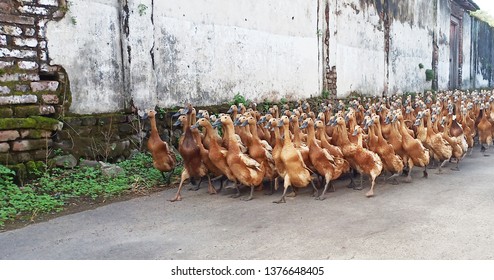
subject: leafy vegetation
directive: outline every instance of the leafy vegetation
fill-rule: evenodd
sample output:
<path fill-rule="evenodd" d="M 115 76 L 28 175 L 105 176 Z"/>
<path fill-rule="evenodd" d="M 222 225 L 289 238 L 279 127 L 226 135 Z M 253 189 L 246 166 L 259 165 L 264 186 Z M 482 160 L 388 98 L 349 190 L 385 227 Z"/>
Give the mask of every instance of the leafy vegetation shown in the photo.
<path fill-rule="evenodd" d="M 247 106 L 250 104 L 250 101 L 245 98 L 242 94 L 238 93 L 233 97 L 233 100 L 229 102 L 229 105 L 234 105 L 234 104 L 238 106 L 241 103 Z"/>
<path fill-rule="evenodd" d="M 481 21 L 485 22 L 491 26 L 492 27 L 494 27 L 494 18 L 491 14 L 486 11 L 482 10 L 478 10 L 474 12 L 469 13 L 471 14 L 470 15 L 480 20 Z"/>
<path fill-rule="evenodd" d="M 425 71 L 426 77 L 426 81 L 432 81 L 434 78 L 434 74 L 435 76 L 434 70 L 430 69 L 428 69 Z"/>
<path fill-rule="evenodd" d="M 142 16 L 146 14 L 146 11 L 148 8 L 146 5 L 141 3 L 141 4 L 138 5 L 138 12 L 140 16 Z"/>
<path fill-rule="evenodd" d="M 104 200 L 110 197 L 132 192 L 137 193 L 145 193 L 152 187 L 163 181 L 161 173 L 152 166 L 152 157 L 148 154 L 140 153 L 129 159 L 117 164 L 124 170 L 123 174 L 113 177 L 108 177 L 103 175 L 100 169 L 89 167 L 77 167 L 71 170 L 58 168 L 52 168 L 45 171 L 39 171 L 38 177 L 21 188 L 14 183 L 15 172 L 0 164 L 0 227 L 4 225 L 5 221 L 27 216 L 32 218 L 39 214 L 61 211 L 68 201 L 75 198 L 94 200 Z M 181 173 L 183 167 L 176 167 L 173 176 Z"/>

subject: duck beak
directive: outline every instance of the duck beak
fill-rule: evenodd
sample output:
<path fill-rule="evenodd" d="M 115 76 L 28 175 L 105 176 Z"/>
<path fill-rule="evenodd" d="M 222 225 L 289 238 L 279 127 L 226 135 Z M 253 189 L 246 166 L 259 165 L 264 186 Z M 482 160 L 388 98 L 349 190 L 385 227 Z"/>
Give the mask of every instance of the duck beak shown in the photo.
<path fill-rule="evenodd" d="M 172 115 L 173 118 L 178 117 L 182 114 L 181 111 L 180 111 L 176 112 L 176 113 Z"/>
<path fill-rule="evenodd" d="M 231 114 L 233 111 L 233 110 L 231 107 L 227 112 L 227 114 Z"/>
<path fill-rule="evenodd" d="M 141 117 L 142 120 L 144 120 L 148 118 L 148 114 L 146 111 Z"/>
<path fill-rule="evenodd" d="M 221 126 L 222 124 L 220 120 L 221 119 L 217 119 L 213 124 L 212 122 L 212 126 L 215 128 Z"/>
<path fill-rule="evenodd" d="M 240 123 L 240 127 L 244 127 L 248 125 L 248 121 L 247 120 L 245 121 L 241 124 Z"/>
<path fill-rule="evenodd" d="M 279 121 L 277 126 L 280 127 L 284 126 L 283 125 L 283 121 L 281 120 Z"/>
<path fill-rule="evenodd" d="M 233 124 L 235 125 L 233 126 L 236 126 L 240 125 L 240 123 L 239 118 L 238 118 L 236 119 L 235 120 Z"/>
<path fill-rule="evenodd" d="M 201 112 L 202 113 L 198 113 L 196 117 L 198 119 L 203 118 L 203 113 Z"/>
<path fill-rule="evenodd" d="M 183 109 L 183 113 L 186 114 L 190 113 L 189 112 L 189 110 L 187 107 Z"/>
<path fill-rule="evenodd" d="M 264 123 L 265 121 L 266 123 L 266 117 L 264 116 L 256 123 L 259 125 Z"/>
<path fill-rule="evenodd" d="M 308 122 L 303 122 L 303 123 L 300 127 L 300 129 L 304 129 L 308 127 Z"/>
<path fill-rule="evenodd" d="M 199 124 L 197 123 L 193 125 L 192 124 L 191 129 L 197 129 L 199 126 Z"/>
<path fill-rule="evenodd" d="M 182 124 L 180 120 L 177 120 L 173 125 L 174 127 L 178 127 L 182 125 Z"/>
<path fill-rule="evenodd" d="M 417 119 L 414 124 L 415 126 L 419 126 L 420 124 L 420 119 Z"/>
<path fill-rule="evenodd" d="M 390 120 L 389 116 L 386 116 L 385 120 L 385 124 L 390 124 Z"/>
<path fill-rule="evenodd" d="M 352 136 L 357 136 L 358 132 L 358 129 L 354 129 L 354 133 L 353 131 Z"/>

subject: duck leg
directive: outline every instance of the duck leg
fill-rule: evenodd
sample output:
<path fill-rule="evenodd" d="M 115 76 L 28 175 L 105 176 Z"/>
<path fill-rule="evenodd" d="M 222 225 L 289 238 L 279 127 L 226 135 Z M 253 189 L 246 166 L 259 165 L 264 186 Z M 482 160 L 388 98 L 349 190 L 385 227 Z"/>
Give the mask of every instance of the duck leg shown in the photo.
<path fill-rule="evenodd" d="M 217 194 L 217 192 L 215 188 L 213 187 L 210 176 L 209 177 L 209 173 L 207 176 L 208 180 L 208 192 L 210 195 L 215 194 Z"/>
<path fill-rule="evenodd" d="M 449 160 L 445 160 L 439 165 L 438 172 L 435 174 L 442 174 L 442 167 L 444 167 L 448 161 Z M 429 168 L 430 170 L 430 167 Z"/>
<path fill-rule="evenodd" d="M 244 199 L 241 200 L 245 201 L 249 201 L 253 199 L 253 197 L 254 189 L 256 188 L 252 187 L 251 186 L 250 196 L 248 198 Z"/>
<path fill-rule="evenodd" d="M 458 159 L 457 158 L 456 165 L 453 169 L 452 167 L 451 170 L 456 171 L 460 171 L 459 166 L 459 164 L 460 160 Z"/>
<path fill-rule="evenodd" d="M 278 203 L 276 204 L 282 203 L 286 203 L 286 201 L 285 199 L 287 190 L 290 185 L 291 184 L 288 176 L 285 176 L 284 181 L 284 189 L 281 199 L 277 201 L 273 201 L 273 203 Z"/>
<path fill-rule="evenodd" d="M 169 186 L 171 182 L 171 178 L 175 170 L 175 168 L 172 169 L 172 170 L 168 172 L 168 175 L 166 181 Z M 162 175 L 164 176 L 163 172 Z"/>
<path fill-rule="evenodd" d="M 352 189 L 357 190 L 362 190 L 363 188 L 363 176 L 364 175 L 360 174 L 360 186 L 355 186 L 355 185 L 354 183 L 354 188 Z"/>
<path fill-rule="evenodd" d="M 408 160 L 409 168 L 407 176 L 405 180 L 406 183 L 410 183 L 412 182 L 412 178 L 411 175 L 414 164 L 413 166 L 413 161 L 410 157 Z"/>
<path fill-rule="evenodd" d="M 168 201 L 172 202 L 178 201 L 182 200 L 182 198 L 180 194 L 180 192 L 183 186 L 184 181 L 190 177 L 186 169 L 185 168 L 182 172 L 181 176 L 181 180 L 179 185 L 178 190 L 175 197 L 172 199 Z"/>
<path fill-rule="evenodd" d="M 240 195 L 240 190 L 238 186 L 238 184 L 236 181 L 234 186 L 237 192 L 236 194 L 232 195 L 231 194 L 231 198 L 236 198 L 240 197 L 241 193 Z"/>
<path fill-rule="evenodd" d="M 270 181 L 270 189 L 269 191 L 264 193 L 266 195 L 272 195 L 274 193 L 274 189 L 277 189 L 277 186 L 274 186 L 278 184 L 278 177 L 274 178 L 276 179 Z"/>
<path fill-rule="evenodd" d="M 376 176 L 375 175 L 371 175 L 372 179 L 371 187 L 369 191 L 366 193 L 366 197 L 370 197 L 374 196 L 373 188 L 374 190 Z"/>
<path fill-rule="evenodd" d="M 315 198 L 318 200 L 324 200 L 326 198 L 325 195 L 329 185 L 333 185 L 331 183 L 331 178 L 326 178 L 326 183 L 323 190 L 322 194 L 319 196 Z M 334 192 L 334 188 L 333 186 L 333 190 Z"/>
<path fill-rule="evenodd" d="M 389 177 L 386 179 L 384 180 L 386 181 L 392 179 L 394 180 L 390 183 L 394 185 L 400 184 L 399 183 L 396 178 L 396 177 L 400 176 L 402 172 L 398 172 L 394 174 L 393 174 Z"/>
<path fill-rule="evenodd" d="M 351 169 L 350 176 L 351 182 L 350 182 L 348 186 L 347 184 L 347 188 L 350 188 L 355 189 L 356 187 L 353 177 L 355 176 L 355 170 L 353 169 Z"/>
<path fill-rule="evenodd" d="M 189 188 L 188 190 L 196 191 L 200 189 L 200 186 L 203 180 L 203 177 L 201 177 L 198 184 L 197 185 L 197 186 Z M 193 184 L 195 184 L 195 179 L 191 178 L 191 184 L 195 185 Z"/>

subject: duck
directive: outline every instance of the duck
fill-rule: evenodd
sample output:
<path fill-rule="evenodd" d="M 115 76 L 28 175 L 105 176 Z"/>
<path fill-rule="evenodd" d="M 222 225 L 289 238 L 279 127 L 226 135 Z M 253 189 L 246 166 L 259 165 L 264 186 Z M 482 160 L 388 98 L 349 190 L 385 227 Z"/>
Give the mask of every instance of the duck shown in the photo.
<path fill-rule="evenodd" d="M 204 164 L 201 157 L 200 150 L 191 129 L 191 125 L 190 125 L 192 117 L 193 109 L 191 104 L 189 104 L 182 110 L 187 116 L 185 120 L 181 115 L 176 123 L 177 125 L 180 120 L 184 130 L 184 132 L 179 142 L 179 152 L 183 159 L 184 168 L 182 172 L 179 186 L 176 194 L 174 198 L 168 201 L 173 202 L 182 200 L 181 194 L 181 190 L 183 186 L 184 181 L 191 178 L 200 178 L 201 180 L 198 185 L 197 190 L 201 183 L 203 178 L 208 174 L 208 169 Z"/>
<path fill-rule="evenodd" d="M 260 164 L 255 160 L 241 151 L 238 141 L 234 136 L 234 127 L 233 122 L 229 115 L 222 115 L 212 126 L 217 126 L 221 125 L 223 129 L 228 136 L 228 150 L 226 158 L 229 168 L 235 173 L 233 173 L 237 181 L 243 185 L 251 188 L 250 196 L 244 200 L 248 201 L 253 199 L 254 188 L 259 186 L 262 182 L 265 175 L 266 167 L 264 162 Z M 240 197 L 240 191 L 236 183 L 237 195 L 233 197 Z"/>
<path fill-rule="evenodd" d="M 157 128 L 155 114 L 156 116 L 156 111 L 151 109 L 147 111 L 147 117 L 149 118 L 151 127 L 150 137 L 147 143 L 147 147 L 152 157 L 153 161 L 153 165 L 156 169 L 160 171 L 163 177 L 168 184 L 170 184 L 172 174 L 176 166 L 177 162 L 175 153 L 171 149 L 167 142 L 163 141 L 159 135 Z M 164 172 L 169 172 L 168 177 L 169 178 L 165 178 Z"/>
<path fill-rule="evenodd" d="M 291 186 L 297 188 L 304 188 L 311 184 L 314 190 L 314 195 L 318 196 L 318 191 L 313 182 L 312 179 L 311 173 L 305 164 L 299 149 L 296 148 L 292 142 L 290 137 L 289 126 L 290 120 L 288 116 L 284 115 L 280 119 L 277 125 L 279 127 L 283 127 L 284 135 L 283 140 L 283 144 L 280 157 L 285 170 L 284 174 L 279 172 L 280 176 L 282 176 L 284 180 L 284 190 L 280 199 L 273 203 L 286 203 L 285 199 L 288 187 Z"/>
<path fill-rule="evenodd" d="M 303 129 L 307 128 L 308 133 L 307 138 L 308 142 L 307 143 L 309 150 L 309 157 L 311 162 L 314 167 L 315 171 L 320 175 L 324 177 L 325 183 L 323 191 L 316 199 L 323 200 L 325 199 L 325 195 L 332 180 L 334 180 L 340 177 L 342 173 L 349 171 L 350 167 L 347 161 L 341 158 L 337 158 L 332 156 L 328 151 L 320 146 L 317 142 L 315 136 L 315 126 L 314 122 L 311 118 L 307 118 L 303 123 L 301 127 Z M 334 186 L 332 186 L 333 190 L 334 192 Z"/>
<path fill-rule="evenodd" d="M 368 145 L 371 151 L 375 152 L 381 158 L 383 165 L 383 169 L 387 171 L 392 174 L 387 180 L 393 179 L 394 184 L 398 184 L 396 177 L 402 174 L 404 166 L 402 158 L 398 155 L 395 152 L 392 145 L 387 142 L 382 135 L 379 115 L 374 114 L 366 121 L 365 125 L 368 129 L 369 139 L 369 143 Z"/>

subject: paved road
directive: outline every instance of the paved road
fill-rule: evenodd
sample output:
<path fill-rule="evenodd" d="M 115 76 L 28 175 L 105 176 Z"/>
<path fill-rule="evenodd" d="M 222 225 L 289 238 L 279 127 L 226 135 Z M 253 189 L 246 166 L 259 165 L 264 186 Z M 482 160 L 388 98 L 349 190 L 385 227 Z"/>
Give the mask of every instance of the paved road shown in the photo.
<path fill-rule="evenodd" d="M 460 173 L 445 168 L 445 174 L 435 175 L 436 170 L 430 170 L 428 179 L 420 178 L 421 170 L 414 171 L 414 182 L 410 184 L 403 183 L 398 186 L 378 184 L 375 198 L 365 198 L 365 191 L 357 191 L 344 188 L 347 181 L 337 181 L 337 192 L 328 194 L 328 199 L 321 201 L 314 200 L 307 191 L 281 205 L 270 203 L 279 198 L 280 192 L 271 197 L 256 192 L 254 200 L 247 202 L 220 194 L 215 196 L 207 195 L 205 186 L 196 192 L 185 191 L 181 202 L 172 203 L 165 200 L 173 197 L 175 190 L 167 190 L 149 196 L 112 204 L 95 209 L 62 217 L 16 230 L 0 233 L 0 259 L 494 259 L 494 156 L 484 157 L 477 151 L 462 161 Z"/>

